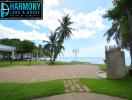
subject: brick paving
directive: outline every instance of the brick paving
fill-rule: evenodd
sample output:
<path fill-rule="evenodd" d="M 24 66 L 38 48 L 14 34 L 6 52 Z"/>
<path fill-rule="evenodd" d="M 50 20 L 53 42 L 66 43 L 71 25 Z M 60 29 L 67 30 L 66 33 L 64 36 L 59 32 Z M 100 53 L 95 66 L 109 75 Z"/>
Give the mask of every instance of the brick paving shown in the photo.
<path fill-rule="evenodd" d="M 100 71 L 98 67 L 99 66 L 87 65 L 56 65 L 52 66 L 46 65 L 36 65 L 32 66 L 10 67 L 0 68 L 0 82 L 19 82 L 23 83 L 27 82 L 31 82 L 46 81 L 60 79 L 66 79 L 83 78 L 98 78 L 96 74 L 96 73 Z"/>

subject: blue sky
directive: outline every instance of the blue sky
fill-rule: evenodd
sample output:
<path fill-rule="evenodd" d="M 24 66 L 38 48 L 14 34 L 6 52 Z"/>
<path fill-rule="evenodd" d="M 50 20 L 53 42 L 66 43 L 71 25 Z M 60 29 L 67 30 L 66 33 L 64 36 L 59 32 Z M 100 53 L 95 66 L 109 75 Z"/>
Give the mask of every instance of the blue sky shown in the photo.
<path fill-rule="evenodd" d="M 57 28 L 59 24 L 57 20 L 57 19 L 61 19 L 61 18 L 64 14 L 65 13 L 69 13 L 71 17 L 73 22 L 76 22 L 71 26 L 77 30 L 73 31 L 73 35 L 71 39 L 70 40 L 66 40 L 64 44 L 65 48 L 65 50 L 61 56 L 70 57 L 74 56 L 72 51 L 74 48 L 78 48 L 79 52 L 78 56 L 81 57 L 104 57 L 104 48 L 106 44 L 107 46 L 106 37 L 103 37 L 103 35 L 111 25 L 111 22 L 110 22 L 102 17 L 108 9 L 112 7 L 112 0 L 44 0 L 44 15 L 43 13 L 44 18 L 43 20 L 31 21 L 25 20 L 17 21 L 11 20 L 13 21 L 0 21 L 0 30 L 1 30 L 0 34 L 0 38 L 19 38 L 22 40 L 27 39 L 33 41 L 38 44 L 43 40 L 47 40 L 47 37 L 51 31 L 54 31 L 56 27 Z M 113 40 L 110 44 L 114 44 Z M 128 53 L 126 53 L 126 56 L 128 56 Z"/>

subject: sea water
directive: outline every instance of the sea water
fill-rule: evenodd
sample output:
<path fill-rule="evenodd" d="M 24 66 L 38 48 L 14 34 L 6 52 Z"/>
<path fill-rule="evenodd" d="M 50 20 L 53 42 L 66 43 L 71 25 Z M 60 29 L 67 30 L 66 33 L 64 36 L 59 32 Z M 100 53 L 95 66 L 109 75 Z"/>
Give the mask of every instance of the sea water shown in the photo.
<path fill-rule="evenodd" d="M 93 64 L 104 64 L 104 59 L 106 58 L 100 57 L 77 57 L 75 60 L 75 57 L 58 57 L 57 61 L 64 61 L 69 62 L 74 61 L 87 62 Z M 126 65 L 130 65 L 131 60 L 129 59 L 131 58 L 125 58 Z"/>

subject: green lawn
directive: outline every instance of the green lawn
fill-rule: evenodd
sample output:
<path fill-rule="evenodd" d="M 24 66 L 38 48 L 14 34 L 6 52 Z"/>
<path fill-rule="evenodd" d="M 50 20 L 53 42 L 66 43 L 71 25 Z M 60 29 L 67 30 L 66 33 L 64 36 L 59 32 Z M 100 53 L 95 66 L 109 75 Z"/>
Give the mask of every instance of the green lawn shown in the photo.
<path fill-rule="evenodd" d="M 64 88 L 63 81 L 59 80 L 54 81 L 43 82 L 37 83 L 22 83 L 24 84 L 20 83 L 0 83 L 0 100 L 29 100 L 34 98 L 43 97 L 54 95 L 64 93 Z"/>
<path fill-rule="evenodd" d="M 49 64 L 51 63 L 49 61 L 45 61 L 46 64 L 53 65 L 74 65 L 75 63 L 73 62 L 67 62 L 61 61 L 57 61 L 53 64 Z M 78 63 L 76 64 L 89 64 L 86 62 L 80 62 Z"/>
<path fill-rule="evenodd" d="M 30 65 L 29 61 L 13 61 L 12 65 L 10 61 L 0 61 L 0 67 L 14 66 L 26 66 L 35 65 L 39 64 L 44 63 L 51 65 L 72 65 L 76 64 L 73 62 L 69 62 L 57 61 L 53 64 L 49 64 L 51 63 L 48 61 L 42 61 L 44 62 L 40 61 L 32 61 Z M 80 62 L 77 64 L 89 64 L 85 62 L 84 62 Z"/>
<path fill-rule="evenodd" d="M 67 62 L 57 61 L 53 64 L 52 64 L 48 61 L 45 61 L 46 64 L 50 65 L 68 65 L 73 64 L 75 63 Z"/>
<path fill-rule="evenodd" d="M 41 62 L 39 61 L 32 61 L 30 65 L 29 61 L 13 61 L 12 65 L 10 61 L 0 61 L 0 67 L 13 66 L 27 66 L 32 65 L 41 64 Z"/>
<path fill-rule="evenodd" d="M 105 71 L 107 70 L 106 65 L 104 64 L 99 64 L 99 66 L 100 70 Z"/>
<path fill-rule="evenodd" d="M 98 64 L 100 70 L 105 71 L 107 70 L 107 68 L 105 64 Z M 128 73 L 129 67 L 127 64 L 126 69 L 126 73 Z"/>
<path fill-rule="evenodd" d="M 80 79 L 81 82 L 89 87 L 92 91 L 92 92 L 102 94 L 113 96 L 115 96 L 125 98 L 131 100 L 132 100 L 132 77 L 126 77 L 128 78 L 117 80 L 101 79 Z"/>

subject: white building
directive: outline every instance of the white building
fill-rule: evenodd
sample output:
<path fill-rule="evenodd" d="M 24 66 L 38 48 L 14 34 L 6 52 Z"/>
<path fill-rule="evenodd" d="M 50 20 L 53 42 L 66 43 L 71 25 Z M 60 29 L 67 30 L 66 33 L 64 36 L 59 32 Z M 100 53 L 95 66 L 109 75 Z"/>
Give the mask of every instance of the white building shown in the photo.
<path fill-rule="evenodd" d="M 0 44 L 0 52 L 11 52 L 11 57 L 12 57 L 16 56 L 14 55 L 16 48 L 16 47 L 4 45 Z"/>

